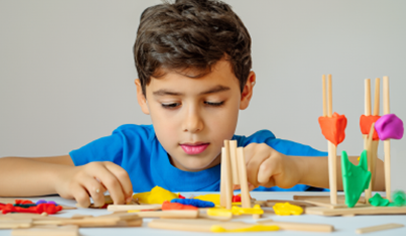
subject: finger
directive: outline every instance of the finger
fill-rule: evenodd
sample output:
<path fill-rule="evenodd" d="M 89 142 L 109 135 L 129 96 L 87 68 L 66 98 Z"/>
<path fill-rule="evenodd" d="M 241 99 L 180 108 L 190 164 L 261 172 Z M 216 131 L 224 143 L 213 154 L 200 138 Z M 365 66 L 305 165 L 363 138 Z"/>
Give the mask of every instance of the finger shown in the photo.
<path fill-rule="evenodd" d="M 279 173 L 276 171 L 278 170 L 277 165 L 278 165 L 273 158 L 268 158 L 262 162 L 259 168 L 258 175 L 257 179 L 259 184 L 266 187 L 270 187 L 275 186 L 275 178 Z"/>
<path fill-rule="evenodd" d="M 115 175 L 109 171 L 105 165 L 102 166 L 105 168 L 100 168 L 98 171 L 97 176 L 94 177 L 98 178 L 101 182 L 101 183 L 109 192 L 114 204 L 124 204 L 125 202 L 125 198 L 123 190 L 120 183 L 119 182 Z"/>
<path fill-rule="evenodd" d="M 106 163 L 106 166 L 108 170 L 114 174 L 117 178 L 123 190 L 125 198 L 127 203 L 130 202 L 131 202 L 132 198 L 133 192 L 132 184 L 128 174 L 126 170 L 120 166 L 117 165 L 112 163 Z"/>
<path fill-rule="evenodd" d="M 104 193 L 106 190 L 106 188 L 97 180 L 93 178 L 89 178 L 83 181 L 83 185 L 86 189 L 88 193 L 89 193 L 93 200 L 94 205 L 97 207 L 103 206 L 105 203 Z"/>
<path fill-rule="evenodd" d="M 85 208 L 88 208 L 90 205 L 90 201 L 88 193 L 83 186 L 79 185 L 74 185 L 76 186 L 72 187 L 72 194 L 74 198 L 77 202 L 78 206 Z"/>
<path fill-rule="evenodd" d="M 247 151 L 249 152 L 245 153 L 249 159 L 249 160 L 246 165 L 248 182 L 249 182 L 255 186 L 259 186 L 258 179 L 258 174 L 260 165 L 270 156 L 269 150 L 265 147 L 260 145 L 257 145 L 253 151 L 249 150 Z"/>

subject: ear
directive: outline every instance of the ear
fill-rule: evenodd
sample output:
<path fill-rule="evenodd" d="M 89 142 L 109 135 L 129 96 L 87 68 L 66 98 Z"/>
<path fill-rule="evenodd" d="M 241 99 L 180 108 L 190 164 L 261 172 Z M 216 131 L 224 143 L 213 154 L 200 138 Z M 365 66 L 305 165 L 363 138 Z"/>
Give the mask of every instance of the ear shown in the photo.
<path fill-rule="evenodd" d="M 150 114 L 147 102 L 146 97 L 143 93 L 141 84 L 139 79 L 135 79 L 135 83 L 137 90 L 137 99 L 140 106 L 143 112 L 143 113 L 148 115 Z"/>
<path fill-rule="evenodd" d="M 256 76 L 254 72 L 252 71 L 250 71 L 247 81 L 244 87 L 241 95 L 240 108 L 242 110 L 246 109 L 248 106 L 253 94 L 253 88 L 256 82 Z"/>

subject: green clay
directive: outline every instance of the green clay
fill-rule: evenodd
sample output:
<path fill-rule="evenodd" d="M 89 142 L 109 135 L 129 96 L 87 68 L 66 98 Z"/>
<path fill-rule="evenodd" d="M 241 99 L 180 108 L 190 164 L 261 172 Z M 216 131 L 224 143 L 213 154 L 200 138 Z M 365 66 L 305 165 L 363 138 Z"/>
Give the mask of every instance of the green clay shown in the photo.
<path fill-rule="evenodd" d="M 390 205 L 391 206 L 398 206 L 398 207 L 406 205 L 406 196 L 404 192 L 402 191 L 396 191 L 395 193 L 394 191 L 393 197 L 392 195 L 393 201 Z"/>
<path fill-rule="evenodd" d="M 369 199 L 369 203 L 374 206 L 388 206 L 390 202 L 389 201 L 388 199 L 382 198 L 380 194 L 378 193 L 376 193 L 373 197 Z"/>
<path fill-rule="evenodd" d="M 361 153 L 359 164 L 356 166 L 351 163 L 348 159 L 348 154 L 343 150 L 341 160 L 342 164 L 342 170 L 343 186 L 345 194 L 345 202 L 348 207 L 352 208 L 358 201 L 363 191 L 368 188 L 371 178 L 371 174 L 368 170 L 367 163 L 367 151 L 365 150 Z"/>

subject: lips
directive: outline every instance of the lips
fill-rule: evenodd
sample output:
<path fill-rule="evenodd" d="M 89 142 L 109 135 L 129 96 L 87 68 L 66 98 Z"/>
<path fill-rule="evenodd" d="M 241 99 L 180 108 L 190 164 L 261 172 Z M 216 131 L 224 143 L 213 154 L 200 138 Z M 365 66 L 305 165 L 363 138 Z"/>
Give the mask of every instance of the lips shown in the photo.
<path fill-rule="evenodd" d="M 184 143 L 186 144 L 180 144 L 181 147 L 185 152 L 186 153 L 190 155 L 194 155 L 202 153 L 207 147 L 208 147 L 209 143 L 202 143 L 188 144 Z"/>

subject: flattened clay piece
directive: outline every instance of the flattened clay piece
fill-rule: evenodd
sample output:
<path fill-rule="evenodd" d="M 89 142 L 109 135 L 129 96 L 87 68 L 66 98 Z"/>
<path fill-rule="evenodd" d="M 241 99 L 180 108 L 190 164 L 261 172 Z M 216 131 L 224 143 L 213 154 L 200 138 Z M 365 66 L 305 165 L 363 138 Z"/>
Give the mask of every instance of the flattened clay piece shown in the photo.
<path fill-rule="evenodd" d="M 373 197 L 369 199 L 369 203 L 373 206 L 388 206 L 389 204 L 389 200 L 387 199 L 382 198 L 380 194 L 378 193 L 376 193 Z"/>
<path fill-rule="evenodd" d="M 380 116 L 374 116 L 370 115 L 370 116 L 361 115 L 360 120 L 360 125 L 361 133 L 365 135 L 368 135 L 371 128 L 371 126 L 374 122 L 376 123 L 380 118 Z M 379 138 L 378 133 L 374 129 L 373 140 L 379 140 Z"/>
<path fill-rule="evenodd" d="M 368 169 L 367 164 L 367 152 L 368 151 L 364 150 L 361 155 L 359 164 L 356 166 L 351 163 L 348 159 L 347 153 L 343 150 L 341 158 L 342 164 L 342 174 L 343 184 L 345 196 L 345 202 L 348 207 L 352 208 L 358 201 L 363 191 L 368 188 L 371 177 L 371 173 Z"/>
<path fill-rule="evenodd" d="M 404 131 L 403 121 L 394 114 L 388 114 L 383 116 L 378 120 L 376 121 L 375 125 L 375 129 L 378 134 L 378 135 L 381 140 L 392 139 L 400 139 L 403 137 Z"/>
<path fill-rule="evenodd" d="M 342 142 L 345 138 L 345 130 L 347 123 L 347 118 L 343 115 L 339 115 L 339 114 L 335 112 L 332 116 L 333 117 L 319 117 L 319 119 L 318 120 L 324 137 L 336 146 Z"/>

